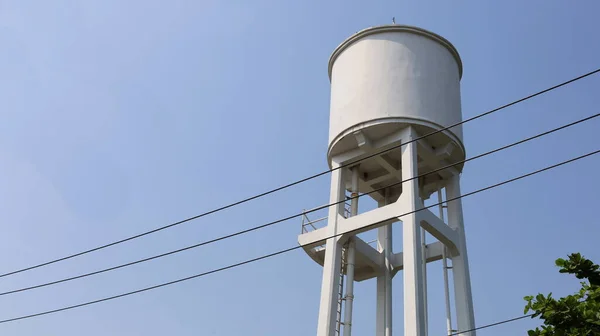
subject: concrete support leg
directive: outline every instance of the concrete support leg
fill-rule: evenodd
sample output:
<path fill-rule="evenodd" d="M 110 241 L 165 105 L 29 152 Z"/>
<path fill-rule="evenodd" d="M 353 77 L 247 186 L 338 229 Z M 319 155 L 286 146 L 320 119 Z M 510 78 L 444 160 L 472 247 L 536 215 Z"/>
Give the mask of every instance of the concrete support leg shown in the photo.
<path fill-rule="evenodd" d="M 336 323 L 339 288 L 342 246 L 339 243 L 338 238 L 331 238 L 327 240 L 326 247 L 321 294 L 320 305 L 317 336 L 334 336 Z"/>
<path fill-rule="evenodd" d="M 381 276 L 377 277 L 376 308 L 376 336 L 385 336 L 386 318 L 386 281 L 385 274 Z"/>
<path fill-rule="evenodd" d="M 392 285 L 392 262 L 391 260 L 393 252 L 392 247 L 392 225 L 390 224 L 383 228 L 385 231 L 385 237 L 386 241 L 385 248 L 385 288 L 386 292 L 385 303 L 385 336 L 392 336 L 392 300 L 393 296 Z"/>
<path fill-rule="evenodd" d="M 318 336 L 334 336 L 337 316 L 337 306 L 338 302 L 342 247 L 339 241 L 339 237 L 328 238 L 326 243 L 325 260 L 324 259 L 321 293 L 317 333 Z M 332 172 L 331 177 L 331 184 L 330 203 L 334 203 L 344 199 L 344 191 L 342 187 L 342 175 L 341 168 Z M 344 207 L 340 204 L 329 208 L 328 224 L 327 228 L 328 236 L 333 236 L 337 234 L 337 223 L 338 215 Z M 334 167 L 340 166 L 334 163 Z"/>
<path fill-rule="evenodd" d="M 425 326 L 424 335 L 427 336 L 428 334 L 428 296 L 427 273 L 426 250 L 427 249 L 426 244 L 426 230 L 421 228 L 421 241 L 422 261 L 423 283 L 423 300 L 425 315 L 424 317 L 425 321 Z"/>
<path fill-rule="evenodd" d="M 391 261 L 392 251 L 392 225 L 388 225 L 378 229 L 378 250 L 384 254 L 386 268 L 385 273 L 377 278 L 377 299 L 376 322 L 376 336 L 392 336 L 392 265 Z"/>
<path fill-rule="evenodd" d="M 353 290 L 354 282 L 355 251 L 355 245 L 354 238 L 350 236 L 347 249 L 348 252 L 347 257 L 347 267 L 346 271 L 347 277 L 346 276 L 347 282 L 344 311 L 345 315 L 343 331 L 343 336 L 351 336 L 352 332 L 352 318 L 353 304 L 354 294 Z"/>
<path fill-rule="evenodd" d="M 351 336 L 352 332 L 352 317 L 354 294 L 353 288 L 354 284 L 355 249 L 354 237 L 350 237 L 347 247 L 347 262 L 346 275 L 347 283 L 344 309 L 345 314 L 344 325 L 344 336 Z M 358 200 L 359 166 L 356 166 L 351 169 L 352 176 L 351 195 L 351 216 L 356 216 L 358 213 Z"/>
<path fill-rule="evenodd" d="M 423 256 L 421 245 L 421 227 L 417 220 L 417 215 L 414 213 L 400 217 L 403 223 L 403 238 L 404 306 L 404 335 L 411 336 L 425 336 L 425 329 L 424 288 L 424 279 L 422 263 Z M 402 146 L 402 157 L 401 161 L 402 169 L 402 180 L 412 179 L 403 183 L 402 188 L 402 196 L 403 208 L 405 212 L 410 212 L 418 209 L 422 206 L 419 197 L 418 181 L 412 178 L 417 177 L 417 145 L 414 141 Z M 408 132 L 408 137 L 403 139 L 405 143 L 411 141 L 416 135 L 410 126 Z"/>
<path fill-rule="evenodd" d="M 447 247 L 444 245 L 442 253 L 443 274 L 444 282 L 445 305 L 446 311 L 446 323 L 447 335 L 451 335 L 453 333 L 452 324 L 451 306 L 450 299 L 449 283 L 447 257 Z M 445 219 L 443 201 L 442 192 L 439 188 L 437 192 L 439 206 L 438 207 L 439 217 L 445 224 Z"/>
<path fill-rule="evenodd" d="M 458 332 L 475 328 L 474 312 L 472 300 L 471 286 L 466 245 L 466 239 L 464 225 L 461 199 L 448 201 L 448 222 L 449 226 L 457 231 L 459 236 L 459 255 L 452 257 L 452 267 L 454 283 L 455 305 Z M 460 188 L 460 179 L 459 175 L 455 175 L 450 181 L 446 188 L 446 199 L 450 200 L 461 195 Z M 461 333 L 460 335 L 467 336 L 475 336 L 476 332 Z"/>

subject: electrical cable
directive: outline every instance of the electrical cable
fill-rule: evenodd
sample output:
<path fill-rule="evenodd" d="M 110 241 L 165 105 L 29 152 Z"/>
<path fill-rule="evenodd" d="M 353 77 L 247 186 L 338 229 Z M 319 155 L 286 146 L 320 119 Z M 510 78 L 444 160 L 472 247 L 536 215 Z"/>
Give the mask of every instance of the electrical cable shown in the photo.
<path fill-rule="evenodd" d="M 303 248 L 300 244 L 299 246 L 285 249 L 272 253 L 226 266 L 183 278 L 140 289 L 96 300 L 37 313 L 17 317 L 8 319 L 0 320 L 0 324 L 41 316 L 82 307 L 98 303 L 112 300 L 155 289 L 190 280 L 237 267 L 255 262 Z M 398 218 L 418 212 L 445 203 L 450 202 L 501 186 L 564 165 L 600 153 L 600 149 L 580 156 L 525 174 L 474 191 L 427 206 L 399 215 Z M 324 239 L 333 238 L 345 234 L 351 233 L 358 230 L 358 229 L 330 236 Z M 377 226 L 377 222 L 359 229 L 363 230 Z"/>
<path fill-rule="evenodd" d="M 328 204 L 300 213 L 247 229 L 199 243 L 153 256 L 111 267 L 104 269 L 82 274 L 45 283 L 17 289 L 4 292 L 0 292 L 0 296 L 12 294 L 44 287 L 87 277 L 126 267 L 171 255 L 210 244 L 261 229 L 270 226 L 290 220 L 299 216 L 317 211 L 345 202 L 345 200 Z M 378 188 L 355 197 L 358 198 L 398 185 L 411 180 L 416 179 L 477 159 L 490 155 L 495 153 L 524 143 L 593 119 L 599 117 L 600 113 L 595 114 L 561 126 L 495 149 L 433 170 L 392 184 L 384 187 Z"/>
<path fill-rule="evenodd" d="M 486 325 L 481 326 L 471 329 L 450 334 L 447 336 L 454 336 L 466 333 L 495 326 L 519 320 L 529 317 L 533 316 L 535 314 L 528 314 L 530 315 L 526 315 L 509 319 L 493 323 Z"/>
<path fill-rule="evenodd" d="M 138 234 L 79 252 L 49 261 L 1 274 L 0 278 L 31 270 L 84 255 L 129 241 L 179 225 L 242 204 L 308 181 L 345 167 L 353 165 L 359 162 L 392 150 L 400 147 L 409 143 L 414 142 L 463 124 L 483 117 L 517 104 L 556 89 L 600 72 L 600 68 L 585 74 L 522 98 L 494 109 L 464 120 L 443 128 L 415 138 L 406 143 L 402 143 L 398 145 L 345 164 L 310 176 L 265 192 L 205 212 L 191 217 Z"/>

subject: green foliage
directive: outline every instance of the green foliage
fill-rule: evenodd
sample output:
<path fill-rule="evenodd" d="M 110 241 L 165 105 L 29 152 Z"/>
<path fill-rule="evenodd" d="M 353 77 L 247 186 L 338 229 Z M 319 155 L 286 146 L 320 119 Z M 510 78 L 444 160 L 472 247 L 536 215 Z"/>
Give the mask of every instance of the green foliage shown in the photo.
<path fill-rule="evenodd" d="M 527 303 L 523 312 L 527 313 L 533 311 L 532 318 L 538 317 L 544 321 L 542 326 L 528 332 L 528 336 L 600 336 L 600 266 L 583 257 L 578 253 L 570 254 L 568 260 L 558 258 L 555 263 L 560 268 L 559 273 L 573 274 L 579 279 L 588 280 L 581 282 L 581 289 L 574 294 L 558 299 L 553 298 L 551 292 L 546 296 L 541 294 L 523 297 Z"/>

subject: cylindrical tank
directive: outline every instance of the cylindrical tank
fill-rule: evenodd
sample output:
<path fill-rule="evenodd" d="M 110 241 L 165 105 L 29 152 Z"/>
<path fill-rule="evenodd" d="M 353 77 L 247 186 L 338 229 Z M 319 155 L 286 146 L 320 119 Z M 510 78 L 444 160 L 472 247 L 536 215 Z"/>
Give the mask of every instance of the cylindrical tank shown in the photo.
<path fill-rule="evenodd" d="M 384 25 L 365 29 L 353 35 L 336 48 L 329 60 L 329 74 L 331 82 L 331 98 L 328 158 L 357 147 L 358 143 L 353 133 L 359 130 L 372 141 L 376 141 L 409 125 L 413 126 L 420 136 L 456 123 L 462 120 L 460 92 L 460 81 L 462 74 L 462 65 L 460 57 L 453 45 L 441 36 L 417 27 L 401 25 Z M 451 154 L 450 162 L 464 159 L 465 153 L 462 138 L 462 127 L 458 126 L 427 138 L 428 143 L 438 148 L 452 142 L 456 148 Z"/>

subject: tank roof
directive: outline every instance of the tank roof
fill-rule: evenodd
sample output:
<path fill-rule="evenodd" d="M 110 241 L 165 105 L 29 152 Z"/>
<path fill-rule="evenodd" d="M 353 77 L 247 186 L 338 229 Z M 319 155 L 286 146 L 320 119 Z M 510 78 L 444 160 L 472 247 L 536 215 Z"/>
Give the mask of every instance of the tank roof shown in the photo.
<path fill-rule="evenodd" d="M 348 47 L 357 41 L 367 36 L 387 32 L 407 32 L 417 34 L 431 39 L 446 47 L 456 60 L 459 70 L 459 78 L 462 78 L 463 68 L 460 56 L 456 48 L 445 38 L 437 34 L 421 28 L 407 25 L 391 24 L 393 25 L 385 25 L 370 27 L 362 30 L 349 37 L 344 41 L 335 49 L 330 57 L 328 65 L 328 71 L 329 79 L 331 79 L 333 65 L 338 56 Z"/>

